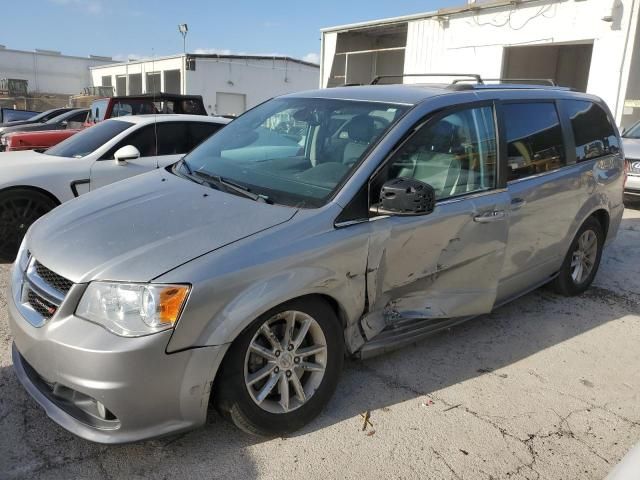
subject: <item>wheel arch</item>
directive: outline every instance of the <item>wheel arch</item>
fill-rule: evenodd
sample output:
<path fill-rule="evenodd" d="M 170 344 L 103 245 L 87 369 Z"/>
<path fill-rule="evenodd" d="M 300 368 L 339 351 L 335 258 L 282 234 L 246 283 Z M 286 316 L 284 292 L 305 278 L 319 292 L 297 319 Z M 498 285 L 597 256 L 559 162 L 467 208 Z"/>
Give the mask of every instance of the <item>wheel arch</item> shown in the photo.
<path fill-rule="evenodd" d="M 12 191 L 23 190 L 35 192 L 42 194 L 47 197 L 51 200 L 58 206 L 62 203 L 55 195 L 48 191 L 40 187 L 35 186 L 31 185 L 15 185 L 17 186 L 12 186 L 4 188 L 0 190 L 0 195 Z"/>

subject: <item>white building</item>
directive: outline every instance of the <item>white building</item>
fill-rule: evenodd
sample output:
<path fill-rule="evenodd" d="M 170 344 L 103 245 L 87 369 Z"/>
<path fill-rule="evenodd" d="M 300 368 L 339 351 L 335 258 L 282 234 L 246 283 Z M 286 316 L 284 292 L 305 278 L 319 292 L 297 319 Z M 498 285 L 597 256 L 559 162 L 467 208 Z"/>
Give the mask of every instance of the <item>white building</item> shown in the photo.
<path fill-rule="evenodd" d="M 378 75 L 393 75 L 417 73 L 478 73 L 484 78 L 549 78 L 559 84 L 598 95 L 608 103 L 619 124 L 626 126 L 640 118 L 640 33 L 638 29 L 639 2 L 635 0 L 499 0 L 495 1 L 473 1 L 459 8 L 449 8 L 427 13 L 322 29 L 321 87 L 329 87 L 347 83 L 368 83 Z M 395 82 L 412 83 L 447 80 L 422 77 L 395 78 Z"/>
<path fill-rule="evenodd" d="M 15 79 L 28 80 L 28 93 L 42 93 L 62 95 L 68 95 L 80 93 L 83 89 L 91 84 L 90 67 L 113 63 L 112 58 L 92 55 L 88 57 L 82 57 L 63 55 L 59 52 L 47 50 L 24 51 L 10 49 L 0 45 L 0 79 Z"/>
<path fill-rule="evenodd" d="M 274 96 L 302 90 L 317 88 L 319 76 L 319 65 L 287 57 L 248 56 L 238 55 L 181 54 L 161 58 L 132 61 L 92 68 L 91 73 L 94 86 L 114 86 L 116 95 L 134 94 L 160 92 L 202 95 L 205 106 L 210 114 L 238 114 Z"/>

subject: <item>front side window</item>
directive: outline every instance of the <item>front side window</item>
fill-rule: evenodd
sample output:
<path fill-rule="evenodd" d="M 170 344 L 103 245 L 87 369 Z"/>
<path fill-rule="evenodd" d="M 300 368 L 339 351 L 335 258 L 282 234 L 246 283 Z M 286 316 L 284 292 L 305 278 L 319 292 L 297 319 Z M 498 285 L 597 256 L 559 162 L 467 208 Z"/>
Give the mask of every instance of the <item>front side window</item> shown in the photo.
<path fill-rule="evenodd" d="M 379 200 L 380 188 L 388 180 L 401 177 L 415 179 L 433 186 L 438 200 L 455 196 L 492 189 L 496 184 L 497 160 L 497 147 L 493 108 L 487 106 L 460 110 L 425 124 L 397 151 L 373 182 L 371 189 L 371 204 L 376 204 Z"/>
<path fill-rule="evenodd" d="M 279 98 L 267 102 L 242 115 L 203 143 L 186 156 L 179 173 L 214 175 L 233 182 L 276 203 L 311 208 L 323 205 L 397 119 L 408 110 L 409 106 L 334 99 L 297 98 Z"/>
<path fill-rule="evenodd" d="M 619 153 L 620 148 L 618 139 L 606 113 L 601 107 L 589 101 L 566 100 L 565 105 L 570 119 L 575 140 L 577 161 L 579 162 L 596 158 L 611 154 Z"/>
<path fill-rule="evenodd" d="M 91 153 L 122 132 L 133 126 L 133 124 L 126 122 L 114 120 L 109 120 L 86 129 L 74 135 L 45 151 L 44 154 L 65 157 L 81 158 Z"/>
<path fill-rule="evenodd" d="M 515 180 L 558 169 L 567 164 L 565 150 L 559 117 L 554 103 L 510 103 L 503 106 L 504 123 L 506 129 L 508 164 L 507 180 Z"/>

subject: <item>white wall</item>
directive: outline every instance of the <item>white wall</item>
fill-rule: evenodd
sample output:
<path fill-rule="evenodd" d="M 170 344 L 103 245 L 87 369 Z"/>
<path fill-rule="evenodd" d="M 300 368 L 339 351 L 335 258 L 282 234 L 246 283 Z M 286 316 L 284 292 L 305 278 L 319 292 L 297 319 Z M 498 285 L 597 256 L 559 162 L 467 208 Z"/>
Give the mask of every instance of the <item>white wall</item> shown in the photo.
<path fill-rule="evenodd" d="M 92 58 L 75 57 L 38 52 L 23 51 L 0 48 L 0 78 L 28 79 L 28 88 L 30 92 L 38 92 L 56 94 L 76 94 L 81 93 L 82 89 L 92 84 L 89 67 L 111 63 L 109 61 Z"/>
<path fill-rule="evenodd" d="M 204 103 L 209 113 L 216 113 L 216 93 L 220 92 L 242 94 L 246 95 L 246 107 L 249 109 L 272 97 L 288 93 L 317 88 L 319 80 L 319 68 L 300 64 L 295 62 L 280 60 L 232 59 L 219 59 L 196 57 L 196 71 L 186 71 L 186 86 L 188 94 L 199 94 L 203 96 Z"/>
<path fill-rule="evenodd" d="M 593 42 L 593 53 L 587 91 L 601 97 L 607 102 L 619 122 L 622 114 L 623 98 L 629 73 L 631 54 L 635 29 L 638 22 L 638 0 L 587 0 L 581 1 L 567 0 L 550 2 L 537 2 L 517 8 L 505 7 L 500 9 L 484 10 L 480 14 L 464 13 L 451 16 L 448 23 L 431 18 L 410 21 L 405 60 L 405 73 L 436 72 L 477 73 L 487 78 L 500 77 L 502 72 L 503 51 L 505 46 L 560 43 Z M 604 22 L 601 17 L 610 12 L 615 2 L 620 6 L 613 10 L 614 22 Z M 419 82 L 425 80 L 407 78 L 404 82 Z M 626 42 L 628 33 L 632 40 Z"/>
<path fill-rule="evenodd" d="M 274 96 L 305 90 L 317 88 L 319 80 L 319 68 L 290 61 L 266 59 L 240 59 L 195 57 L 195 70 L 184 70 L 184 55 L 163 58 L 152 61 L 139 61 L 91 69 L 94 85 L 101 86 L 102 77 L 108 75 L 112 77 L 112 85 L 116 86 L 116 76 L 142 73 L 143 85 L 143 93 L 147 93 L 145 73 L 179 69 L 181 73 L 181 81 L 182 93 L 202 95 L 205 106 L 210 114 L 216 113 L 216 98 L 217 92 L 246 95 L 246 105 L 248 109 Z M 165 91 L 164 73 L 161 77 L 161 91 Z"/>
<path fill-rule="evenodd" d="M 124 75 L 142 74 L 142 88 L 143 94 L 147 92 L 146 80 L 147 82 L 147 73 L 158 72 L 162 72 L 161 79 L 161 91 L 165 91 L 164 78 L 163 72 L 167 70 L 181 70 L 181 86 L 184 94 L 184 76 L 183 67 L 184 57 L 182 55 L 174 57 L 163 58 L 152 61 L 147 60 L 141 61 L 135 61 L 100 67 L 91 69 L 92 84 L 95 86 L 102 86 L 102 76 L 111 76 L 112 85 L 116 87 L 116 77 Z M 116 92 L 119 96 L 124 92 Z M 126 86 L 129 94 L 129 85 Z"/>
<path fill-rule="evenodd" d="M 336 36 L 341 33 L 354 30 L 375 28 L 378 23 L 383 30 L 391 23 L 408 22 L 408 30 L 403 73 L 477 73 L 486 78 L 499 78 L 503 72 L 504 48 L 510 46 L 573 43 L 593 43 L 593 51 L 587 87 L 587 92 L 600 96 L 607 102 L 620 124 L 624 107 L 624 98 L 631 69 L 631 61 L 640 7 L 640 0 L 546 0 L 536 1 L 524 0 L 519 3 L 493 8 L 481 9 L 474 12 L 445 9 L 436 14 L 426 14 L 359 24 L 349 27 L 323 30 L 323 86 L 327 87 L 332 66 L 339 59 L 336 55 Z M 425 82 L 425 78 L 406 78 L 405 83 Z M 601 20 L 606 16 L 611 16 L 611 22 Z"/>

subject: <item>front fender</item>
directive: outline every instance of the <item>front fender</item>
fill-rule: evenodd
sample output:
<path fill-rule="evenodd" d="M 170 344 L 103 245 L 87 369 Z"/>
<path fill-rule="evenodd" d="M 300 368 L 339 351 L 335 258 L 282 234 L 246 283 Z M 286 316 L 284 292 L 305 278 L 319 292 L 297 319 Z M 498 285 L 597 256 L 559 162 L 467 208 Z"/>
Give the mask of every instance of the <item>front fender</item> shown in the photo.
<path fill-rule="evenodd" d="M 257 318 L 277 306 L 294 299 L 309 295 L 320 295 L 332 299 L 338 306 L 337 314 L 345 326 L 353 319 L 357 319 L 362 315 L 364 304 L 364 273 L 344 275 L 330 269 L 321 267 L 299 267 L 273 276 L 251 285 L 227 304 L 213 323 L 213 328 L 204 331 L 200 342 L 207 345 L 217 345 L 232 341 Z"/>
<path fill-rule="evenodd" d="M 329 231 L 305 240 L 305 248 L 298 248 L 300 244 L 281 246 L 274 249 L 256 247 L 256 243 L 231 251 L 216 258 L 205 259 L 197 265 L 185 265 L 186 271 L 175 271 L 157 280 L 165 282 L 190 282 L 193 286 L 187 304 L 168 346 L 169 352 L 188 348 L 229 344 L 260 315 L 285 302 L 308 295 L 320 295 L 332 300 L 345 330 L 347 346 L 350 352 L 362 344 L 359 338 L 358 322 L 365 309 L 365 277 L 368 246 L 368 231 L 364 228 Z M 264 240 L 257 245 L 273 245 L 270 241 Z"/>

